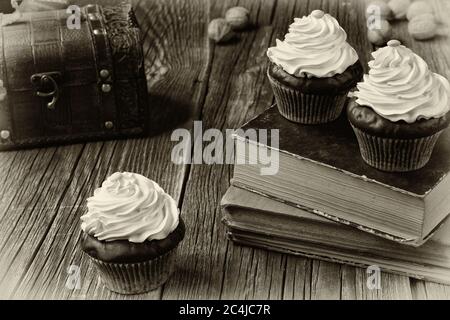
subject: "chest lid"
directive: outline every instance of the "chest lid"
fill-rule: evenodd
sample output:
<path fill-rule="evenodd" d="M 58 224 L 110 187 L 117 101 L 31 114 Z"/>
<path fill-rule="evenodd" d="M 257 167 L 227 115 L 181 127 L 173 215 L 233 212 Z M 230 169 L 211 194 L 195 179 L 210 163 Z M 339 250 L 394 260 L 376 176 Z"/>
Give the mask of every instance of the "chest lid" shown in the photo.
<path fill-rule="evenodd" d="M 3 51 L 3 59 L 2 63 L 4 84 L 8 91 L 27 91 L 36 89 L 36 84 L 32 80 L 34 75 L 51 73 L 57 75 L 58 81 L 64 86 L 76 86 L 97 82 L 96 55 L 90 28 L 85 11 L 81 12 L 79 28 L 70 29 L 67 25 L 69 14 L 64 10 L 24 13 L 20 20 L 1 28 L 2 36 L 0 46 Z"/>

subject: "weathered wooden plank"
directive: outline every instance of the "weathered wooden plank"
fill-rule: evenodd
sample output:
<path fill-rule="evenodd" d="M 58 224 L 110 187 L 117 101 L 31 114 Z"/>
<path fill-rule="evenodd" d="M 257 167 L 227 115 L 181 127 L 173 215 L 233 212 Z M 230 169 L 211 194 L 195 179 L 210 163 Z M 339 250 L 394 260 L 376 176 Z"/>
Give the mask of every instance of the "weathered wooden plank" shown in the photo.
<path fill-rule="evenodd" d="M 357 286 L 360 285 L 361 281 L 357 280 L 356 276 L 357 274 L 357 268 L 351 267 L 352 266 L 343 265 L 341 268 L 341 300 L 356 300 L 359 298 L 358 295 Z"/>
<path fill-rule="evenodd" d="M 183 207 L 183 215 L 188 223 L 189 234 L 182 246 L 182 251 L 186 253 L 183 270 L 165 287 L 163 299 L 182 299 L 187 298 L 204 299 L 244 297 L 248 299 L 259 297 L 281 298 L 282 268 L 282 256 L 240 247 L 231 247 L 226 238 L 224 228 L 221 223 L 220 200 L 228 187 L 231 176 L 231 166 L 214 165 L 192 167 Z M 213 55 L 207 96 L 202 112 L 203 128 L 236 128 L 246 120 L 270 106 L 273 96 L 270 92 L 265 76 L 266 61 L 265 54 L 271 35 L 271 28 L 267 27 L 270 23 L 271 13 L 265 10 L 273 2 L 265 1 L 215 1 L 211 9 L 211 18 L 222 16 L 228 7 L 240 5 L 250 8 L 253 22 L 257 25 L 254 29 L 241 33 L 239 40 L 226 45 L 217 46 L 212 44 Z M 243 257 L 253 260 L 253 264 L 250 270 L 249 288 L 245 290 L 236 289 L 233 285 L 242 281 L 240 277 L 236 279 L 226 275 L 230 266 L 239 268 L 235 263 Z M 243 278 L 248 270 L 244 264 L 241 272 Z M 235 255 L 227 251 L 236 251 Z"/>
<path fill-rule="evenodd" d="M 312 270 L 311 295 L 311 299 L 316 300 L 320 299 L 333 300 L 391 300 L 398 299 L 407 300 L 412 299 L 409 277 L 400 276 L 387 273 L 381 273 L 380 284 L 380 288 L 371 288 L 367 285 L 368 275 L 365 269 L 325 262 L 314 261 Z"/>
<path fill-rule="evenodd" d="M 28 269 L 34 257 L 39 254 L 39 249 L 43 242 L 49 226 L 55 218 L 58 209 L 60 205 L 60 199 L 64 196 L 68 182 L 73 178 L 72 174 L 83 148 L 78 145 L 68 147 L 26 151 L 21 152 L 14 162 L 9 179 L 13 179 L 9 188 L 5 190 L 1 196 L 4 201 L 1 208 L 2 216 L 0 224 L 0 279 L 2 290 L 0 295 L 8 297 L 22 276 Z"/>
<path fill-rule="evenodd" d="M 411 285 L 413 298 L 417 300 L 450 300 L 450 287 L 438 284 L 415 280 L 411 280 Z"/>
<path fill-rule="evenodd" d="M 425 287 L 425 282 L 416 280 L 415 279 L 411 279 L 410 281 L 411 285 L 411 290 L 413 299 L 416 300 L 425 300 L 427 299 L 427 295 Z"/>
<path fill-rule="evenodd" d="M 39 150 L 32 150 L 26 153 L 20 152 L 4 152 L 0 153 L 1 177 L 0 193 L 2 196 L 0 199 L 1 209 L 0 214 L 0 218 L 3 218 L 7 208 L 11 203 L 16 195 L 20 185 L 26 177 L 29 172 L 31 166 L 39 154 Z"/>
<path fill-rule="evenodd" d="M 341 282 L 340 265 L 328 262 L 322 261 L 313 261 L 313 264 L 311 280 L 311 300 L 339 300 L 341 296 Z"/>
<path fill-rule="evenodd" d="M 410 300 L 412 297 L 409 278 L 407 277 L 381 272 L 380 285 L 381 286 L 372 288 L 368 286 L 368 277 L 367 270 L 362 268 L 355 268 L 346 266 L 342 268 L 342 290 L 341 299 L 346 300 Z M 372 281 L 369 282 L 373 285 Z"/>
<path fill-rule="evenodd" d="M 287 257 L 286 272 L 284 282 L 283 299 L 288 300 L 307 300 L 311 299 L 311 278 L 312 274 L 313 260 L 308 259 L 299 257 Z"/>
<path fill-rule="evenodd" d="M 10 179 L 12 172 L 13 174 L 12 170 L 16 164 L 15 164 L 18 154 L 17 152 L 2 152 L 4 153 L 0 153 L 0 168 L 1 172 L 0 177 L 0 194 L 2 194 L 9 188 L 8 186 L 15 180 L 11 179 Z M 4 202 L 8 199 L 2 198 L 1 197 L 0 202 Z"/>
<path fill-rule="evenodd" d="M 117 171 L 127 171 L 140 173 L 160 183 L 162 187 L 181 203 L 187 166 L 177 166 L 171 162 L 170 130 L 177 126 L 186 126 L 187 121 L 191 123 L 202 96 L 205 85 L 202 81 L 207 69 L 207 50 L 203 36 L 206 23 L 206 11 L 201 1 L 144 1 L 136 2 L 137 15 L 143 28 L 147 33 L 144 46 L 147 52 L 147 64 L 150 75 L 150 102 L 152 109 L 152 133 L 167 132 L 157 137 L 87 145 L 73 173 L 73 179 L 69 185 L 54 220 L 50 225 L 44 244 L 15 292 L 15 297 L 36 298 L 79 299 L 91 298 L 100 299 L 160 299 L 161 290 L 140 296 L 124 297 L 111 293 L 100 284 L 96 273 L 88 258 L 80 252 L 79 243 L 81 234 L 79 220 L 85 209 L 85 201 L 107 176 Z M 65 286 L 68 276 L 67 269 L 72 265 L 80 266 L 81 275 L 81 290 L 72 290 Z M 157 62 L 159 67 L 155 70 L 149 61 Z M 162 125 L 163 120 L 166 126 Z"/>
<path fill-rule="evenodd" d="M 248 248 L 239 248 L 242 250 L 229 251 L 227 257 L 227 268 L 233 267 L 234 277 L 227 275 L 224 281 L 223 287 L 226 288 L 220 297 L 222 299 L 236 299 L 236 297 L 244 299 L 256 299 L 258 300 L 283 299 L 283 289 L 287 258 L 282 255 L 262 250 L 255 250 Z"/>
<path fill-rule="evenodd" d="M 84 152 L 75 170 L 73 181 L 69 184 L 67 195 L 62 199 L 61 206 L 58 211 L 54 222 L 50 227 L 44 243 L 40 249 L 39 254 L 33 261 L 29 270 L 20 284 L 15 293 L 15 297 L 36 298 L 41 298 L 48 297 L 48 287 L 58 286 L 61 281 L 64 288 L 67 275 L 59 275 L 59 268 L 64 266 L 64 272 L 70 264 L 77 265 L 81 268 L 82 264 L 74 260 L 67 264 L 67 259 L 71 259 L 70 251 L 72 243 L 71 239 L 78 239 L 80 233 L 78 220 L 80 215 L 77 213 L 83 210 L 83 203 L 89 191 L 101 182 L 94 180 L 97 184 L 91 183 L 89 180 L 92 175 L 99 180 L 105 177 L 104 171 L 108 169 L 109 161 L 98 162 L 105 159 L 101 156 L 104 149 L 109 150 L 113 150 L 113 148 L 105 148 L 105 143 L 98 143 L 94 144 L 90 144 Z M 106 167 L 101 176 L 98 175 L 98 165 L 102 168 Z M 62 260 L 54 256 L 61 251 Z M 76 199 L 73 203 L 66 199 Z M 47 265 L 50 270 L 46 270 Z M 81 275 L 83 279 L 83 271 Z"/>
<path fill-rule="evenodd" d="M 382 273 L 382 280 L 381 299 L 386 300 L 412 300 L 412 294 L 410 286 L 410 280 L 408 277 L 392 274 L 386 273 Z"/>

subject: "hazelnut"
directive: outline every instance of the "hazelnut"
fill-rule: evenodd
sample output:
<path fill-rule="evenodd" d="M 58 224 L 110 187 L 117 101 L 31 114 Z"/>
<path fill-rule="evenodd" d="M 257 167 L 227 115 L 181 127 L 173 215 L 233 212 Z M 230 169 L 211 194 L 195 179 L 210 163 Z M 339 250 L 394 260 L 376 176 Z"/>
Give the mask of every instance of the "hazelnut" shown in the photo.
<path fill-rule="evenodd" d="M 408 31 L 413 38 L 417 40 L 425 40 L 434 38 L 437 34 L 438 28 L 435 18 L 433 14 L 428 13 L 428 14 L 419 15 L 415 17 L 409 22 L 408 27 Z"/>
<path fill-rule="evenodd" d="M 369 2 L 366 9 L 366 19 L 373 17 L 378 18 L 376 19 L 388 20 L 392 18 L 392 11 L 386 2 L 381 0 L 375 0 Z"/>
<path fill-rule="evenodd" d="M 208 30 L 208 37 L 213 40 L 217 43 L 221 43 L 226 42 L 233 38 L 235 35 L 230 25 L 225 19 L 221 18 L 218 18 L 213 20 L 209 23 Z"/>
<path fill-rule="evenodd" d="M 415 17 L 420 15 L 429 13 L 433 14 L 434 12 L 433 8 L 432 7 L 428 2 L 424 1 L 418 1 L 412 3 L 407 12 L 407 20 L 411 20 Z"/>
<path fill-rule="evenodd" d="M 248 27 L 250 19 L 249 18 L 250 11 L 247 9 L 243 7 L 233 7 L 226 11 L 225 18 L 230 25 L 233 30 L 242 30 Z"/>
<path fill-rule="evenodd" d="M 386 42 L 390 40 L 392 36 L 392 28 L 389 22 L 385 20 L 380 20 L 378 26 L 376 22 L 370 28 L 369 26 L 368 35 L 368 40 L 373 44 L 377 46 L 383 46 L 387 43 Z"/>
<path fill-rule="evenodd" d="M 411 5 L 411 1 L 409 0 L 393 0 L 389 1 L 388 5 L 392 11 L 395 18 L 400 20 L 406 18 L 406 15 L 410 5 Z"/>

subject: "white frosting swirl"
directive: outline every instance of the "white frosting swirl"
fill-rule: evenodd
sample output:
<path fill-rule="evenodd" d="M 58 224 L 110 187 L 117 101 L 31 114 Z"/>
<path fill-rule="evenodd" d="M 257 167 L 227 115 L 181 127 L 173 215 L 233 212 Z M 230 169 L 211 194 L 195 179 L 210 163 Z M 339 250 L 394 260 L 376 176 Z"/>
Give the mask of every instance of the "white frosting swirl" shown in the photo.
<path fill-rule="evenodd" d="M 349 67 L 357 62 L 359 58 L 357 53 L 350 45 L 347 41 L 347 34 L 340 26 L 336 19 L 329 14 L 325 14 L 319 10 L 315 10 L 309 16 L 301 18 L 295 18 L 294 23 L 290 25 L 288 34 L 286 34 L 284 41 L 276 40 L 276 46 L 268 49 L 267 55 L 272 62 L 282 67 L 285 72 L 297 77 L 316 77 L 320 78 L 331 77 L 337 74 L 341 74 Z"/>
<path fill-rule="evenodd" d="M 169 195 L 156 183 L 139 174 L 127 173 L 115 173 L 104 182 L 101 188 L 95 190 L 93 197 L 87 200 L 88 212 L 81 218 L 83 231 L 101 241 L 127 240 L 133 243 L 142 243 L 147 241 L 164 239 L 177 228 L 179 221 L 179 212 L 175 200 Z"/>
<path fill-rule="evenodd" d="M 402 121 L 413 123 L 421 119 L 439 118 L 450 112 L 450 85 L 448 80 L 440 75 L 430 71 L 426 62 L 420 57 L 396 40 L 391 40 L 386 47 L 380 49 L 372 54 L 374 58 L 369 64 L 370 70 L 369 74 L 364 76 L 364 81 L 358 84 L 358 90 L 355 94 L 358 104 L 368 106 L 381 116 L 393 122 Z"/>

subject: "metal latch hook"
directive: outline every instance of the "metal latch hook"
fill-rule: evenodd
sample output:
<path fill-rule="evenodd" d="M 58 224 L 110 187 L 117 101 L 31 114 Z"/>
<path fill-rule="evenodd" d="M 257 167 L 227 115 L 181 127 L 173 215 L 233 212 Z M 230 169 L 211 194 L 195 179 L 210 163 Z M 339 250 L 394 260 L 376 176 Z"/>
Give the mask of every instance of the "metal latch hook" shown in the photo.
<path fill-rule="evenodd" d="M 46 73 L 34 74 L 31 78 L 31 83 L 35 86 L 36 90 L 36 96 L 43 98 L 52 98 L 47 104 L 47 108 L 53 110 L 55 109 L 58 100 L 60 95 L 59 87 L 57 81 L 61 78 L 61 74 L 58 72 L 52 72 Z"/>

